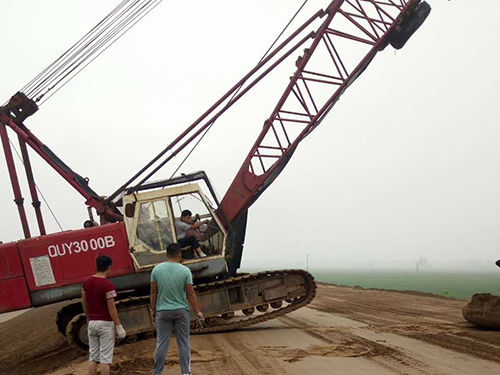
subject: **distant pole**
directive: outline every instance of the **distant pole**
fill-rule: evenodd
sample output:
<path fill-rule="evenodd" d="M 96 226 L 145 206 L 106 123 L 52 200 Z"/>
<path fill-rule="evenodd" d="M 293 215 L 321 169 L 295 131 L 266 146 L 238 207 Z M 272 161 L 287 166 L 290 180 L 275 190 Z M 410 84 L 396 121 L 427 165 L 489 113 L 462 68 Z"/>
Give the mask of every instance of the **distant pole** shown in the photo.
<path fill-rule="evenodd" d="M 306 269 L 308 272 L 308 268 L 309 260 L 308 262 L 309 256 L 307 253 L 306 258 Z"/>

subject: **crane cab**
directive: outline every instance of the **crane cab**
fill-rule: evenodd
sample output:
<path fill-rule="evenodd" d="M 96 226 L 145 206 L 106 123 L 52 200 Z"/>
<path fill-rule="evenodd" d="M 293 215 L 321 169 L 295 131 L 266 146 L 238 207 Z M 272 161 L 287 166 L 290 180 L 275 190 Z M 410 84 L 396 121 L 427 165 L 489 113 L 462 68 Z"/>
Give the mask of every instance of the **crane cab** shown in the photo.
<path fill-rule="evenodd" d="M 189 183 L 176 186 L 163 187 L 159 189 L 132 193 L 123 197 L 123 204 L 125 213 L 124 220 L 128 238 L 130 253 L 137 271 L 149 271 L 156 265 L 166 260 L 166 248 L 172 243 L 178 242 L 180 236 L 195 237 L 206 257 L 202 258 L 196 258 L 196 251 L 190 246 L 182 247 L 182 254 L 183 264 L 190 268 L 195 278 L 210 277 L 227 274 L 226 251 L 227 233 L 215 211 L 212 202 L 206 197 L 198 183 Z M 186 210 L 192 211 L 192 224 L 196 223 L 199 214 L 199 220 L 208 222 L 198 228 L 189 230 L 185 233 L 180 234 L 180 227 L 181 213 Z"/>

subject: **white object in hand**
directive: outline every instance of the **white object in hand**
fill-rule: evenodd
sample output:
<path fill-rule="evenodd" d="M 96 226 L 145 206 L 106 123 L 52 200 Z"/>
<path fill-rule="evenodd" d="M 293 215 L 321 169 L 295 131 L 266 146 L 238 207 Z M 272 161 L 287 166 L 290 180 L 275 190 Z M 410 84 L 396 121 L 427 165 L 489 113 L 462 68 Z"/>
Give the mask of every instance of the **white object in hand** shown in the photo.
<path fill-rule="evenodd" d="M 116 325 L 116 332 L 118 337 L 121 338 L 121 339 L 126 337 L 126 332 L 123 327 L 122 325 Z"/>

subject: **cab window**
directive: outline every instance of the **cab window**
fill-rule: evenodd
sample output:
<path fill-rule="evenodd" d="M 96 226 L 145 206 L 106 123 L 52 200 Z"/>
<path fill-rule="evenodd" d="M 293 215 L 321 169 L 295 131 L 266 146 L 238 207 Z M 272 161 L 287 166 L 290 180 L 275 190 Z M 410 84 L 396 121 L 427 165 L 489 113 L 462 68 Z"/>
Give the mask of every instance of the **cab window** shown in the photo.
<path fill-rule="evenodd" d="M 173 242 L 173 237 L 171 231 L 166 199 L 157 201 L 142 203 L 140 206 L 139 211 L 138 222 L 136 231 L 137 239 L 141 241 L 153 250 L 160 251 L 165 251 L 168 245 Z"/>

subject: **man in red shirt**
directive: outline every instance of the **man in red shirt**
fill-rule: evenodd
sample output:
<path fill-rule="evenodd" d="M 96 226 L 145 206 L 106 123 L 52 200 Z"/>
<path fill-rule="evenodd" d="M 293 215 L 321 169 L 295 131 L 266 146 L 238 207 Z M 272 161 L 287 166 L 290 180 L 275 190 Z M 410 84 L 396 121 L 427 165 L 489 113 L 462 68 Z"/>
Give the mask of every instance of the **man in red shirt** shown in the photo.
<path fill-rule="evenodd" d="M 97 375 L 97 365 L 100 364 L 101 375 L 110 375 L 110 364 L 112 363 L 115 340 L 115 326 L 118 337 L 124 338 L 126 333 L 120 322 L 115 303 L 116 292 L 113 283 L 107 279 L 111 271 L 112 259 L 101 254 L 96 260 L 97 273 L 84 281 L 82 291 L 82 304 L 88 323 L 89 349 L 90 353 L 88 370 L 90 375 Z"/>

